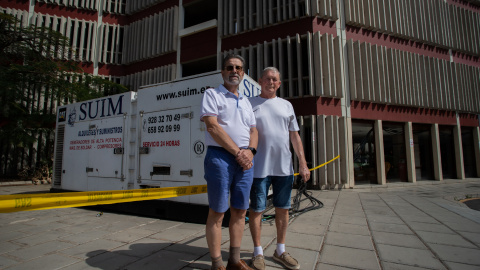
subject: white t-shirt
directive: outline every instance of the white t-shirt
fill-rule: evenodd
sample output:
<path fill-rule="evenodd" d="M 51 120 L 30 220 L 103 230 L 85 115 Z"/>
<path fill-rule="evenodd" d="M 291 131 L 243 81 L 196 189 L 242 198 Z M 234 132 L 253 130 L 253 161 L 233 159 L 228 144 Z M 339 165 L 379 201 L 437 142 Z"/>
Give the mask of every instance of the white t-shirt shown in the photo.
<path fill-rule="evenodd" d="M 218 86 L 220 87 L 207 89 L 204 94 L 202 101 L 201 113 L 200 120 L 203 121 L 203 116 L 215 116 L 219 124 L 235 143 L 240 147 L 248 147 L 250 142 L 250 129 L 256 126 L 255 116 L 254 116 L 251 105 L 247 98 L 239 92 L 239 98 L 230 92 L 222 85 Z M 208 131 L 205 131 L 205 144 L 208 146 L 220 146 L 212 137 Z"/>
<path fill-rule="evenodd" d="M 254 178 L 263 178 L 267 176 L 286 176 L 294 174 L 293 170 L 292 155 L 290 148 L 290 140 L 289 131 L 299 131 L 293 107 L 290 102 L 284 99 L 277 97 L 271 99 L 267 99 L 257 96 L 249 99 L 253 109 L 256 120 L 256 125 L 258 132 L 258 141 L 257 154 L 255 155 Z"/>

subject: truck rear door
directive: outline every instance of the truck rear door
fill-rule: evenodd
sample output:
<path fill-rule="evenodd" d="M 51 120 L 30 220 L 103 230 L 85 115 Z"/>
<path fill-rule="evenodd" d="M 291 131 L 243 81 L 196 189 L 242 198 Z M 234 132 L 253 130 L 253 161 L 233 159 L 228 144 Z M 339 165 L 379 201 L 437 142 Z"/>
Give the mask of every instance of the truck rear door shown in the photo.
<path fill-rule="evenodd" d="M 120 116 L 109 118 L 105 118 L 89 122 L 89 128 L 95 130 L 95 136 L 91 138 L 90 150 L 88 152 L 88 156 L 86 169 L 88 190 L 120 190 L 127 189 L 127 181 L 125 181 L 124 136 L 125 132 L 125 117 Z"/>
<path fill-rule="evenodd" d="M 179 108 L 140 113 L 141 129 L 140 127 L 139 172 L 139 179 L 143 185 L 165 187 L 189 185 L 193 173 L 190 162 L 190 127 L 193 114 L 190 107 Z"/>

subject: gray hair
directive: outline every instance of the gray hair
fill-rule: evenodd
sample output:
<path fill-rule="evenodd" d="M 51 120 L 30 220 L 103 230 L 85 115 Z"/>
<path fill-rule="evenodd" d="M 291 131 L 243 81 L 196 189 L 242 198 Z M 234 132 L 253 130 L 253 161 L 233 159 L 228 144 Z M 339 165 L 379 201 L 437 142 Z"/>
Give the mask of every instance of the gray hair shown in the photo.
<path fill-rule="evenodd" d="M 239 59 L 242 63 L 242 67 L 246 68 L 245 67 L 245 61 L 243 57 L 237 54 L 227 54 L 224 58 L 222 64 L 222 70 L 225 69 L 225 63 L 229 60 L 233 58 Z"/>
<path fill-rule="evenodd" d="M 278 69 L 274 67 L 266 67 L 262 72 L 261 77 L 263 78 L 266 73 L 270 71 L 274 72 L 279 74 L 279 78 L 280 77 L 280 73 Z"/>

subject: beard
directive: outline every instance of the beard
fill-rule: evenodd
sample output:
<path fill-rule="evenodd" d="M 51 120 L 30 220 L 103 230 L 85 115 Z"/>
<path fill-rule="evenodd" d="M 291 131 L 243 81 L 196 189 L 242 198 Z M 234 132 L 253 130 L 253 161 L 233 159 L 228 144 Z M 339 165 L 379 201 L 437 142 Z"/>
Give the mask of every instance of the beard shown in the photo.
<path fill-rule="evenodd" d="M 241 77 L 238 75 L 228 75 L 223 77 L 225 83 L 233 86 L 237 86 L 239 85 L 241 81 Z M 237 78 L 236 80 L 234 79 Z"/>

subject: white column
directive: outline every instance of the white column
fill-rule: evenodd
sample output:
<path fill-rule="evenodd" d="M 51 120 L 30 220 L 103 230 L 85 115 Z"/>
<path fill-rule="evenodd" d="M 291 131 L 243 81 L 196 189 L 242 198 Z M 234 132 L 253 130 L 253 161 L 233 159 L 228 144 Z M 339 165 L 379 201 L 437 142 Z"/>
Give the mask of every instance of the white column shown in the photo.
<path fill-rule="evenodd" d="M 316 115 L 317 125 L 316 129 L 317 133 L 317 150 L 318 164 L 322 164 L 327 161 L 326 152 L 327 147 L 326 142 L 326 130 L 327 130 L 325 122 L 325 115 Z M 327 177 L 326 170 L 326 165 L 318 169 L 318 174 L 317 184 L 321 189 L 325 188 L 327 183 L 326 181 Z"/>
<path fill-rule="evenodd" d="M 338 125 L 339 129 L 339 145 L 340 149 L 339 153 L 340 157 L 336 162 L 340 167 L 340 183 L 345 185 L 344 188 L 354 187 L 353 174 L 354 176 L 353 166 L 353 162 L 346 162 L 350 155 L 353 156 L 352 138 L 351 129 L 351 118 L 344 117 L 340 117 Z"/>
<path fill-rule="evenodd" d="M 114 63 L 115 51 L 117 36 L 116 37 L 118 29 L 121 26 L 117 25 L 112 25 L 112 30 L 111 28 L 112 34 L 111 42 L 110 46 L 109 55 L 107 55 L 108 62 L 109 64 L 113 64 Z"/>
<path fill-rule="evenodd" d="M 408 182 L 412 182 L 415 183 L 416 181 L 416 172 L 415 161 L 414 140 L 413 133 L 412 122 L 409 122 L 405 123 L 405 136 L 406 154 L 407 170 Z"/>
<path fill-rule="evenodd" d="M 349 74 L 355 69 L 349 66 L 348 53 L 346 34 L 346 20 L 345 5 L 345 1 L 335 1 L 336 7 L 331 7 L 339 12 L 331 12 L 338 14 L 339 23 L 336 24 L 337 37 L 339 38 L 339 54 L 340 60 L 336 63 L 340 65 L 340 74 L 337 74 L 341 80 L 341 91 L 343 91 L 341 101 L 342 116 L 340 120 L 340 132 L 339 136 L 341 149 L 339 162 L 341 167 L 341 179 L 342 183 L 345 183 L 347 188 L 354 186 L 354 173 L 353 150 L 352 123 L 350 106 L 351 102 Z M 319 11 L 318 3 L 314 3 L 317 9 L 313 9 L 313 3 L 312 5 L 312 13 L 320 12 Z M 326 11 L 322 14 L 329 14 Z M 338 97 L 340 93 L 336 92 Z M 311 1 L 315 2 L 319 1 Z"/>
<path fill-rule="evenodd" d="M 84 55 L 83 50 L 84 52 L 84 45 L 85 35 L 86 30 L 88 30 L 86 26 L 86 21 L 84 20 L 81 21 L 82 27 L 80 31 L 80 45 L 78 49 L 78 54 L 81 62 L 85 58 Z"/>
<path fill-rule="evenodd" d="M 335 134 L 336 136 L 334 125 L 334 121 L 336 120 L 335 116 L 327 116 L 325 124 L 325 133 L 326 137 L 325 139 L 326 157 L 326 161 L 333 159 L 335 154 Z M 326 165 L 327 175 L 327 179 L 326 183 L 328 184 L 329 188 L 335 188 L 336 180 L 335 182 L 336 177 L 335 175 L 336 171 L 333 162 Z"/>
<path fill-rule="evenodd" d="M 95 45 L 93 49 L 94 50 L 93 55 L 94 56 L 93 61 L 93 66 L 94 68 L 93 75 L 98 75 L 98 64 L 100 56 L 101 49 L 100 49 L 102 45 L 103 35 L 101 35 L 103 26 L 103 10 L 102 6 L 104 6 L 106 1 L 107 0 L 99 0 L 98 3 L 98 17 L 96 25 L 94 40 L 93 41 Z"/>
<path fill-rule="evenodd" d="M 120 42 L 121 42 L 120 38 L 121 28 L 123 28 L 119 25 L 117 25 L 117 31 L 115 45 L 115 56 L 114 63 L 116 64 L 120 64 L 120 58 L 119 60 L 120 50 Z"/>
<path fill-rule="evenodd" d="M 475 160 L 477 175 L 477 177 L 480 176 L 480 129 L 479 127 L 475 127 L 473 131 L 473 136 L 475 151 Z"/>
<path fill-rule="evenodd" d="M 181 38 L 179 34 L 178 34 L 176 38 L 177 38 L 176 47 L 177 54 L 176 65 L 176 70 L 177 78 L 180 78 L 182 73 L 182 68 L 180 59 L 181 55 Z M 178 28 L 177 33 L 180 33 L 181 29 L 182 31 L 184 27 L 184 16 L 183 0 L 179 0 L 178 6 L 180 7 L 179 11 L 178 12 Z M 217 55 L 220 55 L 219 51 L 221 47 L 220 45 L 221 43 L 221 38 L 218 31 L 217 36 Z M 218 13 L 220 17 L 221 11 L 220 5 L 219 7 Z M 223 5 L 223 1 L 218 1 L 220 2 L 218 3 L 222 2 Z"/>
<path fill-rule="evenodd" d="M 36 0 L 30 0 L 28 15 L 28 22 L 29 24 L 33 24 L 34 23 L 33 19 L 34 19 L 33 17 L 35 13 L 34 9 Z"/>
<path fill-rule="evenodd" d="M 317 145 L 316 130 L 316 117 L 313 115 L 308 118 L 309 123 L 310 121 L 311 133 L 312 131 L 311 138 L 311 143 L 310 150 L 312 154 L 311 159 L 312 157 L 310 169 L 314 168 L 317 164 L 317 158 L 316 160 L 317 152 L 317 148 L 316 143 Z M 315 184 L 315 180 L 317 177 L 317 170 L 315 170 L 311 172 L 311 183 Z M 305 149 L 305 144 L 304 147 Z"/>
<path fill-rule="evenodd" d="M 463 146 L 461 132 L 461 128 L 459 119 L 459 115 L 458 113 L 456 114 L 457 120 L 457 125 L 454 126 L 453 133 L 454 142 L 455 156 L 455 161 L 457 177 L 459 179 L 465 179 L 464 161 L 463 158 Z"/>
<path fill-rule="evenodd" d="M 434 174 L 435 180 L 439 180 L 439 181 L 443 180 L 442 164 L 441 157 L 440 143 L 439 132 L 439 128 L 437 123 L 436 123 L 432 125 L 431 130 L 432 144 L 433 160 Z"/>
<path fill-rule="evenodd" d="M 109 37 L 110 27 L 108 24 L 103 24 L 103 33 L 101 37 L 103 40 L 103 50 L 102 52 L 103 56 L 98 60 L 101 62 L 107 64 L 108 62 L 107 58 L 108 48 Z"/>
<path fill-rule="evenodd" d="M 382 121 L 380 120 L 375 120 L 374 128 L 375 136 L 375 148 L 376 158 L 377 176 L 377 180 L 378 184 L 383 185 L 387 184 L 386 183 L 386 175 L 385 166 L 384 153 L 383 132 L 383 128 Z"/>

